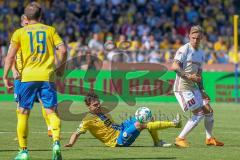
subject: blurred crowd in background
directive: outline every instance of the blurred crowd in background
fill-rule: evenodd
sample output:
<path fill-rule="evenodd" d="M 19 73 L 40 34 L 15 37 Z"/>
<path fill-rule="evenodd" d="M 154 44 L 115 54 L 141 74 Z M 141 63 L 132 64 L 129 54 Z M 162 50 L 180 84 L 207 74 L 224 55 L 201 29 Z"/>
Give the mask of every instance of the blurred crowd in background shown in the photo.
<path fill-rule="evenodd" d="M 142 62 L 161 63 L 170 62 L 178 48 L 182 45 L 188 42 L 188 34 L 189 28 L 193 25 L 198 24 L 202 26 L 204 30 L 204 36 L 202 42 L 201 47 L 206 53 L 206 58 L 205 60 L 207 64 L 220 63 L 224 64 L 233 62 L 233 16 L 236 12 L 235 0 L 139 0 L 47 0 L 37 1 L 42 5 L 44 14 L 42 22 L 55 27 L 68 46 L 68 59 L 85 55 L 96 55 L 100 60 L 113 61 Z M 14 30 L 20 27 L 20 17 L 23 13 L 24 7 L 30 0 L 0 0 L 0 67 L 3 66 L 4 61 L 11 36 Z M 78 65 L 82 59 L 76 58 L 74 65 Z M 115 44 L 115 49 L 110 51 L 111 44 Z"/>

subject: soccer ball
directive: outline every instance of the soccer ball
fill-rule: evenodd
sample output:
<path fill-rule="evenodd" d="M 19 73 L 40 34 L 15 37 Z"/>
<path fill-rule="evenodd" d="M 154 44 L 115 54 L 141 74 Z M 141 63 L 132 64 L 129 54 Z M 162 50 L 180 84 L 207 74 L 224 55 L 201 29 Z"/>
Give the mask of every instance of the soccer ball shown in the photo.
<path fill-rule="evenodd" d="M 137 120 L 138 121 L 141 123 L 145 123 L 151 121 L 152 119 L 152 114 L 150 109 L 146 107 L 141 107 L 139 108 L 138 108 L 135 114 L 135 117 Z"/>

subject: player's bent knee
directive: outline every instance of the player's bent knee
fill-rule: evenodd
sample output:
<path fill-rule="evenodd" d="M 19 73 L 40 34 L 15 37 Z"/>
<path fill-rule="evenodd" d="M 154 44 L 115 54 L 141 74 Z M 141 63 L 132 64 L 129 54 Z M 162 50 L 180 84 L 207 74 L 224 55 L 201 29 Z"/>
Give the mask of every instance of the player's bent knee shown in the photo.
<path fill-rule="evenodd" d="M 192 110 L 193 116 L 191 117 L 191 121 L 193 121 L 194 125 L 197 126 L 199 122 L 203 119 L 204 115 L 204 113 L 202 107 L 197 109 L 193 111 Z"/>
<path fill-rule="evenodd" d="M 203 106 L 204 115 L 205 114 L 213 113 L 213 110 L 209 104 L 207 104 Z"/>
<path fill-rule="evenodd" d="M 196 127 L 203 118 L 205 116 L 202 114 L 200 115 L 193 115 L 190 120 L 191 121 L 194 123 L 194 127 Z"/>
<path fill-rule="evenodd" d="M 47 115 L 50 114 L 55 113 L 55 107 L 50 107 L 52 108 L 45 108 L 46 113 Z"/>

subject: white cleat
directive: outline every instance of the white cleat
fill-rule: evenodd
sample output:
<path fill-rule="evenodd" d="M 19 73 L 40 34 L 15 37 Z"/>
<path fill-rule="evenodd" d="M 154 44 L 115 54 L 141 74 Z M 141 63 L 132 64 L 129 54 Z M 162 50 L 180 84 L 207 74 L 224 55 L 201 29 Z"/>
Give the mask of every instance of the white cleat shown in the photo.
<path fill-rule="evenodd" d="M 171 147 L 173 145 L 170 143 L 165 142 L 162 140 L 161 139 L 158 143 L 154 144 L 154 147 Z"/>

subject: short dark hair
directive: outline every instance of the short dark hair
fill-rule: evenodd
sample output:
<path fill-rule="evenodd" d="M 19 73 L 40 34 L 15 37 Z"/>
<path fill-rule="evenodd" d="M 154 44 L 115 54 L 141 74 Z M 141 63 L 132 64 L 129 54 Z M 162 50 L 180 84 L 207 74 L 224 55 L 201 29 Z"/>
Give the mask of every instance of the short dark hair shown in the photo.
<path fill-rule="evenodd" d="M 38 20 L 42 15 L 42 10 L 40 4 L 36 2 L 32 2 L 30 3 L 26 6 L 24 10 L 24 14 L 25 14 L 28 20 Z"/>
<path fill-rule="evenodd" d="M 89 106 L 90 105 L 92 101 L 98 100 L 99 96 L 98 98 L 98 94 L 97 96 L 94 92 L 90 92 L 85 96 L 85 100 L 84 100 L 86 105 Z"/>

